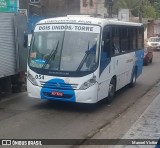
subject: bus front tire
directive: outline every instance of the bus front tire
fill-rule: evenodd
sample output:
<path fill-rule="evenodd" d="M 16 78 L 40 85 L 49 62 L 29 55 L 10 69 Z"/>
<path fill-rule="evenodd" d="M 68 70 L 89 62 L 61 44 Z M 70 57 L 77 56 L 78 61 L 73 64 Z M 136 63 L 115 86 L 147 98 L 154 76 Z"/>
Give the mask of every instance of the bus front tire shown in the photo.
<path fill-rule="evenodd" d="M 116 89 L 116 82 L 114 78 L 112 78 L 112 79 L 109 86 L 108 96 L 109 97 L 105 98 L 105 102 L 108 104 L 112 103 L 115 93 Z"/>

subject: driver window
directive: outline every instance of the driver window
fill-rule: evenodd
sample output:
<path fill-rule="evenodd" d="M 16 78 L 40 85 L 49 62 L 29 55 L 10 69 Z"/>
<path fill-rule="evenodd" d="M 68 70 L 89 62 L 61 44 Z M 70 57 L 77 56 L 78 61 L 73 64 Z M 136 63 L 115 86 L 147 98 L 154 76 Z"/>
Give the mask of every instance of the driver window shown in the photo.
<path fill-rule="evenodd" d="M 104 27 L 103 34 L 103 38 L 102 36 L 103 40 L 103 44 L 101 54 L 101 58 L 102 60 L 106 59 L 108 59 L 106 58 L 110 56 L 111 46 L 111 39 L 110 28 L 111 27 L 108 26 Z"/>

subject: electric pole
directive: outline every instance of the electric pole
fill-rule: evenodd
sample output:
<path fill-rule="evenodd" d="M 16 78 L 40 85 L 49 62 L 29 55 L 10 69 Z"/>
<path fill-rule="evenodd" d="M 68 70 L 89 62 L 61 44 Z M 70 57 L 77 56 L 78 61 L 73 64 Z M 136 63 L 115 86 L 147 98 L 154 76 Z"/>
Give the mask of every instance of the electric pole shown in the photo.
<path fill-rule="evenodd" d="M 112 18 L 112 10 L 113 4 L 113 0 L 105 0 L 105 2 L 108 8 L 108 14 L 109 18 Z"/>
<path fill-rule="evenodd" d="M 139 23 L 142 23 L 143 15 L 143 7 L 144 1 L 142 0 L 140 0 L 140 4 L 139 17 Z"/>

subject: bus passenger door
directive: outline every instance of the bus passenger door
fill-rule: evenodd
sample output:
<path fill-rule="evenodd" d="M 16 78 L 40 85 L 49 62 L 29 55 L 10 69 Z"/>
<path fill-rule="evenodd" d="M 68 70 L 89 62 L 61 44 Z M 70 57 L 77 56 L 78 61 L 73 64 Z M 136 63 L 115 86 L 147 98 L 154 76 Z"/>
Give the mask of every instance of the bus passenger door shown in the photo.
<path fill-rule="evenodd" d="M 99 75 L 99 79 L 98 83 L 99 81 L 98 96 L 98 101 L 108 96 L 109 85 L 111 77 L 111 39 L 109 26 L 106 26 L 103 31 L 102 40 L 100 59 Z"/>

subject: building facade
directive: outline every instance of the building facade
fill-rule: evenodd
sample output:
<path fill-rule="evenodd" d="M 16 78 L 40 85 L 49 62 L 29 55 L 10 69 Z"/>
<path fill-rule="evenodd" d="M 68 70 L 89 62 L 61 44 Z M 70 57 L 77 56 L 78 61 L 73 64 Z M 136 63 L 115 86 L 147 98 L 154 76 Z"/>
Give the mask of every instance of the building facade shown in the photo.
<path fill-rule="evenodd" d="M 49 17 L 56 17 L 70 15 L 76 15 L 80 14 L 80 2 L 76 0 L 19 0 L 19 5 L 20 9 L 27 9 L 28 11 L 28 15 L 33 15 Z"/>
<path fill-rule="evenodd" d="M 97 16 L 106 17 L 108 16 L 107 9 L 105 4 L 105 0 L 80 0 L 80 13 L 83 15 L 93 15 Z"/>

